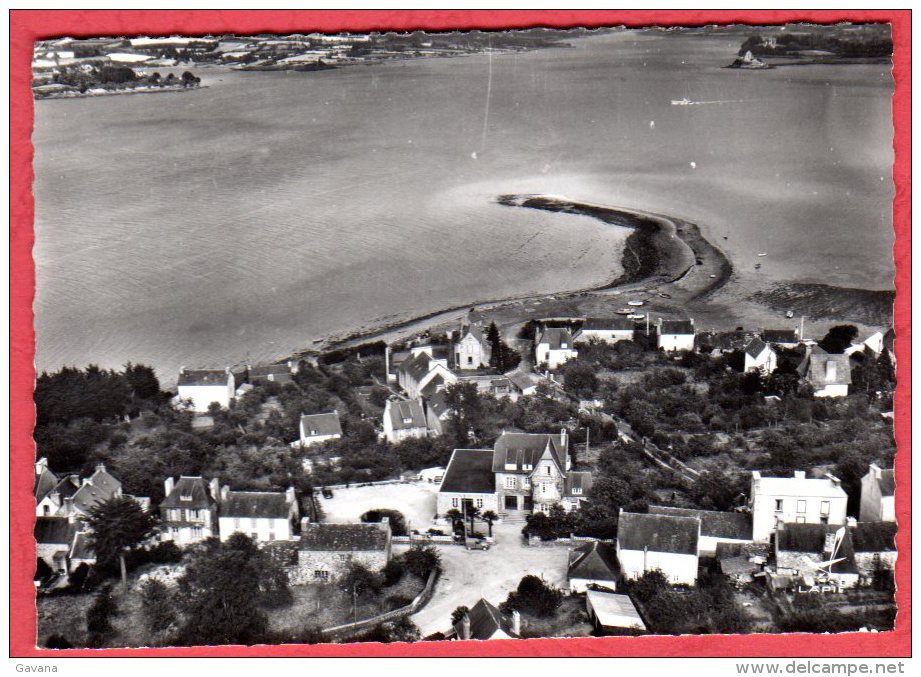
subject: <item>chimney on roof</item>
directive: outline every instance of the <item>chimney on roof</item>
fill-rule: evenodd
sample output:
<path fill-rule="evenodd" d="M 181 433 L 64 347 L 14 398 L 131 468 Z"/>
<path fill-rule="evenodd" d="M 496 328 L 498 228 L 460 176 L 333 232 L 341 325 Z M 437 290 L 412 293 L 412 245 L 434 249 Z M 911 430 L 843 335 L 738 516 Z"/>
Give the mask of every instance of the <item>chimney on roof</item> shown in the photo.
<path fill-rule="evenodd" d="M 310 517 L 306 516 L 303 516 L 300 521 L 300 527 L 302 532 L 306 530 L 307 529 L 307 525 L 310 524 Z"/>
<path fill-rule="evenodd" d="M 469 614 L 465 613 L 462 619 L 461 626 L 461 640 L 469 640 L 471 637 L 471 622 L 469 616 Z"/>
<path fill-rule="evenodd" d="M 806 478 L 805 471 L 801 471 L 797 470 L 798 471 L 794 471 L 794 478 L 798 480 L 803 480 Z"/>
<path fill-rule="evenodd" d="M 106 469 L 104 463 L 100 463 L 95 466 L 95 470 L 98 472 L 106 472 Z"/>
<path fill-rule="evenodd" d="M 876 464 L 872 462 L 869 466 L 869 471 L 872 479 L 880 480 L 882 469 Z"/>
<path fill-rule="evenodd" d="M 36 461 L 35 466 L 35 474 L 39 475 L 48 468 L 48 462 L 46 457 L 42 457 Z"/>
<path fill-rule="evenodd" d="M 840 487 L 841 483 L 840 479 L 830 473 L 826 473 L 825 475 L 827 479 L 831 482 L 834 487 Z"/>
<path fill-rule="evenodd" d="M 211 496 L 213 500 L 219 500 L 221 493 L 220 484 L 218 478 L 212 478 L 209 483 L 209 487 Z"/>
<path fill-rule="evenodd" d="M 63 503 L 62 514 L 67 517 L 71 521 L 73 521 L 76 513 L 73 497 L 65 497 Z"/>
<path fill-rule="evenodd" d="M 230 489 L 228 485 L 223 485 L 220 490 L 220 500 L 222 503 L 228 500 L 229 494 Z"/>
<path fill-rule="evenodd" d="M 561 428 L 560 434 L 561 442 L 562 446 L 564 450 L 568 448 L 568 433 L 566 428 Z"/>
<path fill-rule="evenodd" d="M 296 497 L 295 490 L 293 486 L 291 486 L 286 489 L 285 495 L 286 497 L 286 503 L 290 505 L 295 503 Z"/>
<path fill-rule="evenodd" d="M 164 482 L 165 496 L 169 496 L 172 492 L 174 487 L 174 481 L 172 477 L 167 477 Z"/>
<path fill-rule="evenodd" d="M 513 634 L 516 636 L 521 636 L 521 623 L 520 614 L 517 610 L 513 610 L 511 616 L 512 625 L 511 629 Z"/>

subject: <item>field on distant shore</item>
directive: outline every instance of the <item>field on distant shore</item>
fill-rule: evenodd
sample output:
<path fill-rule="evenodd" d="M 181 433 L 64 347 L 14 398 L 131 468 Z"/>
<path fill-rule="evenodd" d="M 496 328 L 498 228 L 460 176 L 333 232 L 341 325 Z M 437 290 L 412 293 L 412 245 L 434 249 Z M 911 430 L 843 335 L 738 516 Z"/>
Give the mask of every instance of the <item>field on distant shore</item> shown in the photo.
<path fill-rule="evenodd" d="M 738 48 L 738 36 L 681 37 L 623 34 L 572 40 L 574 47 L 505 55 L 412 61 L 315 73 L 244 73 L 202 68 L 204 89 L 168 97 L 127 96 L 36 102 L 36 167 L 37 365 L 41 370 L 95 362 L 116 368 L 128 361 L 153 363 L 167 383 L 180 365 L 218 366 L 280 357 L 311 346 L 315 340 L 476 301 L 597 286 L 618 276 L 626 231 L 585 217 L 504 208 L 493 201 L 504 193 L 541 193 L 664 214 L 691 221 L 732 259 L 735 275 L 713 301 L 749 312 L 735 301 L 777 284 L 818 283 L 857 288 L 892 289 L 890 74 L 886 65 L 808 66 L 754 73 L 724 68 Z M 670 100 L 685 97 L 725 104 L 672 107 Z M 783 315 L 762 305 L 747 315 L 753 321 Z"/>

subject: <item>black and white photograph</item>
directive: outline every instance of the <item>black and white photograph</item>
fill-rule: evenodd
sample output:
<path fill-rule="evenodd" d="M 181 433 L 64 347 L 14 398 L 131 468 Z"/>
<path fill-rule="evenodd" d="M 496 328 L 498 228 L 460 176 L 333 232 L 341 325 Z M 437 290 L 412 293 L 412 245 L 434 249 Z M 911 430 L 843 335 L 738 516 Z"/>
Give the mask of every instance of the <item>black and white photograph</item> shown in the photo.
<path fill-rule="evenodd" d="M 896 506 L 894 418 L 893 36 L 887 23 L 792 24 L 338 33 L 57 36 L 35 42 L 32 69 L 34 171 L 35 507 L 37 645 L 46 649 L 415 642 L 657 635 L 884 632 L 895 627 Z"/>

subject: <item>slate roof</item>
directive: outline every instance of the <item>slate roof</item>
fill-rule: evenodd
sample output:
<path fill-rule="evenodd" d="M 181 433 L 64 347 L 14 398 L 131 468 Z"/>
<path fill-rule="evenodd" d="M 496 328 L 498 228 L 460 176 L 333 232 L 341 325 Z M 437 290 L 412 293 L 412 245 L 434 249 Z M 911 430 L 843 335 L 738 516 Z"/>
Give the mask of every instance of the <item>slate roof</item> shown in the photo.
<path fill-rule="evenodd" d="M 34 536 L 37 543 L 46 545 L 55 544 L 66 544 L 69 549 L 76 531 L 75 524 L 69 521 L 67 517 L 43 516 L 38 516 L 34 528 Z"/>
<path fill-rule="evenodd" d="M 400 371 L 414 381 L 419 382 L 430 370 L 429 365 L 432 359 L 426 352 L 421 352 L 414 357 L 411 357 L 405 360 L 399 367 Z"/>
<path fill-rule="evenodd" d="M 569 554 L 568 572 L 567 578 L 614 581 L 618 579 L 619 567 L 616 561 L 616 555 L 608 545 L 598 542 L 588 542 L 571 550 Z"/>
<path fill-rule="evenodd" d="M 226 370 L 188 369 L 182 369 L 179 374 L 178 383 L 179 386 L 202 386 L 225 385 L 228 383 L 229 374 Z"/>
<path fill-rule="evenodd" d="M 758 488 L 759 493 L 770 495 L 798 497 L 802 498 L 811 497 L 834 498 L 846 497 L 847 495 L 843 488 L 827 477 L 820 478 L 770 477 L 765 476 L 755 480 L 755 484 Z"/>
<path fill-rule="evenodd" d="M 470 623 L 470 639 L 477 640 L 489 640 L 499 629 L 511 636 L 517 636 L 512 633 L 510 620 L 506 617 L 492 604 L 481 598 L 467 613 Z M 459 638 L 463 636 L 463 619 L 453 626 Z"/>
<path fill-rule="evenodd" d="M 41 473 L 36 475 L 33 489 L 36 502 L 40 501 L 53 490 L 58 483 L 58 478 L 47 467 L 42 469 Z"/>
<path fill-rule="evenodd" d="M 880 552 L 896 550 L 895 538 L 899 526 L 894 522 L 859 522 L 853 527 L 849 528 L 855 552 Z"/>
<path fill-rule="evenodd" d="M 494 444 L 495 452 L 492 469 L 496 472 L 531 472 L 531 470 L 525 470 L 524 466 L 535 467 L 549 444 L 552 456 L 562 472 L 566 470 L 566 460 L 568 456 L 568 446 L 563 441 L 561 434 L 540 434 L 503 432 Z M 516 466 L 516 471 L 506 470 L 506 464 L 512 464 Z"/>
<path fill-rule="evenodd" d="M 391 539 L 391 531 L 378 524 L 344 524 L 322 523 L 307 523 L 303 529 L 298 547 L 300 550 L 348 552 L 353 551 L 381 551 L 386 549 Z"/>
<path fill-rule="evenodd" d="M 534 379 L 537 375 L 517 369 L 505 374 L 506 378 L 520 391 L 524 391 L 537 385 Z"/>
<path fill-rule="evenodd" d="M 416 428 L 426 428 L 426 421 L 424 411 L 420 400 L 409 400 L 407 401 L 390 401 L 390 405 L 389 414 L 393 430 L 400 430 Z M 403 421 L 408 419 L 408 423 Z"/>
<path fill-rule="evenodd" d="M 475 493 L 491 494 L 495 492 L 495 481 L 493 471 L 494 450 L 454 449 L 438 492 Z"/>
<path fill-rule="evenodd" d="M 432 398 L 440 390 L 444 388 L 445 384 L 444 378 L 441 374 L 437 374 L 420 390 L 420 395 L 428 399 Z"/>
<path fill-rule="evenodd" d="M 70 554 L 71 559 L 85 559 L 83 560 L 95 559 L 95 554 L 90 545 L 89 538 L 89 533 L 85 531 L 76 532 Z"/>
<path fill-rule="evenodd" d="M 477 324 L 470 324 L 461 331 L 459 336 L 460 340 L 465 339 L 468 335 L 472 335 L 481 345 L 488 347 L 488 340 L 487 342 L 486 332 L 483 327 Z"/>
<path fill-rule="evenodd" d="M 776 531 L 776 548 L 778 552 L 786 552 L 807 553 L 820 556 L 824 556 L 825 537 L 827 533 L 833 533 L 844 527 L 831 525 L 815 524 L 795 524 L 785 524 Z M 836 573 L 857 573 L 854 547 L 850 531 L 845 528 L 844 536 L 838 549 L 836 557 L 845 560 L 834 565 L 832 571 Z"/>
<path fill-rule="evenodd" d="M 334 412 L 308 415 L 302 415 L 300 421 L 301 427 L 306 437 L 334 435 L 342 435 L 342 430 L 338 413 Z"/>
<path fill-rule="evenodd" d="M 283 383 L 293 381 L 293 376 L 288 365 L 282 364 L 274 364 L 272 365 L 258 365 L 249 368 L 249 377 L 251 381 L 268 381 L 270 376 L 272 381 L 278 383 Z"/>
<path fill-rule="evenodd" d="M 634 325 L 633 321 L 623 317 L 614 317 L 612 318 L 586 318 L 582 325 L 582 330 L 611 331 L 634 331 Z"/>
<path fill-rule="evenodd" d="M 809 352 L 799 366 L 799 372 L 815 387 L 819 388 L 829 385 L 851 384 L 850 360 L 848 355 L 842 354 L 832 354 L 828 353 L 818 346 L 814 346 L 810 354 Z M 836 366 L 836 374 L 834 379 L 826 380 L 826 366 L 827 362 L 834 362 Z"/>
<path fill-rule="evenodd" d="M 762 340 L 767 343 L 785 343 L 790 344 L 799 342 L 797 335 L 796 330 L 792 329 L 764 329 L 761 333 Z"/>
<path fill-rule="evenodd" d="M 694 324 L 689 320 L 662 320 L 659 332 L 660 335 L 690 335 L 695 334 Z"/>
<path fill-rule="evenodd" d="M 161 508 L 207 509 L 214 505 L 215 501 L 210 492 L 209 486 L 202 477 L 188 477 L 182 476 L 175 484 L 172 491 L 160 504 Z M 190 500 L 183 500 L 182 496 L 190 496 Z"/>
<path fill-rule="evenodd" d="M 894 476 L 894 469 L 882 469 L 880 478 L 877 481 L 881 495 L 882 496 L 887 497 L 894 496 L 895 485 Z"/>
<path fill-rule="evenodd" d="M 572 348 L 572 337 L 569 330 L 565 328 L 547 328 L 542 333 L 537 343 L 540 344 L 548 344 L 550 350 L 558 350 L 563 349 L 562 346 L 565 343 L 568 349 Z"/>
<path fill-rule="evenodd" d="M 566 475 L 564 483 L 564 496 L 571 497 L 586 497 L 591 490 L 593 483 L 592 473 L 587 471 L 569 471 Z M 573 489 L 581 489 L 580 493 L 573 493 Z"/>
<path fill-rule="evenodd" d="M 437 418 L 440 418 L 449 412 L 450 410 L 445 397 L 444 393 L 439 391 L 427 399 L 427 405 Z"/>
<path fill-rule="evenodd" d="M 78 475 L 68 475 L 59 482 L 54 488 L 53 492 L 59 493 L 62 499 L 65 498 L 72 497 L 77 492 L 80 487 L 80 481 Z"/>
<path fill-rule="evenodd" d="M 700 535 L 705 536 L 741 540 L 751 540 L 753 533 L 751 515 L 736 512 L 713 511 L 663 506 L 650 506 L 647 511 L 651 514 L 671 515 L 685 517 L 696 517 L 700 519 L 701 526 Z"/>
<path fill-rule="evenodd" d="M 220 517 L 226 517 L 287 519 L 290 514 L 290 507 L 286 499 L 286 494 L 281 492 L 264 492 L 230 491 L 222 502 L 220 508 Z"/>
<path fill-rule="evenodd" d="M 761 354 L 768 346 L 764 341 L 756 337 L 749 342 L 745 347 L 745 353 L 754 358 L 758 358 Z"/>
<path fill-rule="evenodd" d="M 117 495 L 121 489 L 121 483 L 105 470 L 104 466 L 97 466 L 96 472 L 73 494 L 74 507 L 82 512 L 86 512 L 95 505 L 106 501 Z"/>
<path fill-rule="evenodd" d="M 620 549 L 642 551 L 645 547 L 650 551 L 667 553 L 697 555 L 700 520 L 696 518 L 669 515 L 620 512 L 617 537 Z"/>
<path fill-rule="evenodd" d="M 723 351 L 727 351 L 743 349 L 750 338 L 750 334 L 743 331 L 728 331 L 724 332 L 714 332 L 703 334 L 697 334 L 697 341 L 699 345 L 708 345 L 713 348 Z"/>

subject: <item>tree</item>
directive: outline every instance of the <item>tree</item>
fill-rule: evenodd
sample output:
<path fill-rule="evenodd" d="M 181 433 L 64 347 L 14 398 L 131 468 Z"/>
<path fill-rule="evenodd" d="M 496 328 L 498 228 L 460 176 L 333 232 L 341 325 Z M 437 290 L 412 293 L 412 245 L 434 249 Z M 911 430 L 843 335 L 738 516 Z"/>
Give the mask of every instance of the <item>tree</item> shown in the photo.
<path fill-rule="evenodd" d="M 154 369 L 148 366 L 139 364 L 134 366 L 130 361 L 125 366 L 123 373 L 133 391 L 135 397 L 142 399 L 150 399 L 159 395 L 160 391 L 160 384 L 158 379 L 155 374 Z"/>
<path fill-rule="evenodd" d="M 150 578 L 141 586 L 141 602 L 146 624 L 149 631 L 154 634 L 166 631 L 176 622 L 176 614 L 173 602 L 167 589 L 163 582 L 154 578 Z"/>
<path fill-rule="evenodd" d="M 155 517 L 143 509 L 135 499 L 127 496 L 118 496 L 94 505 L 89 509 L 87 520 L 90 531 L 89 544 L 96 556 L 98 566 L 105 569 L 114 567 L 115 563 L 119 563 L 123 585 L 127 591 L 127 575 L 125 563 L 125 552 L 136 547 L 155 533 L 156 523 Z"/>
<path fill-rule="evenodd" d="M 200 78 L 197 77 L 189 71 L 184 71 L 181 76 L 181 79 L 183 86 L 188 87 L 194 86 L 200 83 Z"/>
<path fill-rule="evenodd" d="M 566 390 L 583 399 L 591 398 L 597 391 L 599 387 L 599 382 L 594 369 L 591 365 L 576 360 L 568 363 L 562 368 L 563 373 L 564 383 Z"/>
<path fill-rule="evenodd" d="M 413 545 L 403 556 L 404 566 L 407 571 L 421 579 L 425 580 L 431 571 L 441 571 L 440 555 L 434 546 Z"/>
<path fill-rule="evenodd" d="M 74 648 L 71 642 L 63 635 L 55 633 L 49 636 L 44 643 L 44 647 L 47 649 L 69 649 Z"/>
<path fill-rule="evenodd" d="M 451 626 L 455 625 L 461 621 L 469 612 L 469 607 L 461 605 L 454 610 L 451 615 Z"/>
<path fill-rule="evenodd" d="M 482 514 L 482 519 L 487 522 L 489 532 L 489 536 L 492 537 L 492 530 L 494 521 L 498 520 L 499 516 L 492 510 L 488 510 Z"/>
<path fill-rule="evenodd" d="M 260 605 L 266 593 L 271 593 L 276 586 L 286 584 L 286 578 L 280 564 L 259 550 L 249 537 L 236 532 L 224 543 L 214 538 L 208 539 L 198 546 L 192 553 L 183 575 L 179 580 L 178 598 L 186 619 L 177 639 L 184 644 L 208 645 L 227 644 L 253 644 L 264 640 L 267 635 L 268 620 Z"/>
<path fill-rule="evenodd" d="M 485 413 L 483 401 L 477 390 L 477 386 L 471 382 L 458 382 L 447 386 L 444 391 L 446 405 L 451 412 L 448 422 L 448 427 L 457 447 L 465 447 L 474 441 L 473 437 L 482 432 L 484 425 Z"/>
<path fill-rule="evenodd" d="M 360 562 L 353 560 L 348 563 L 345 571 L 338 582 L 342 590 L 357 597 L 362 597 L 371 592 L 379 592 L 383 586 L 383 577 L 379 573 L 371 571 L 369 568 Z"/>
<path fill-rule="evenodd" d="M 818 343 L 819 347 L 829 353 L 838 354 L 843 353 L 851 344 L 858 333 L 857 327 L 853 325 L 837 325 L 830 328 L 826 335 Z"/>
<path fill-rule="evenodd" d="M 479 515 L 479 509 L 473 505 L 466 506 L 466 516 L 470 523 L 470 531 L 472 534 L 475 530 L 474 525 L 474 521 Z"/>
<path fill-rule="evenodd" d="M 92 635 L 91 643 L 98 646 L 103 640 L 106 634 L 112 631 L 111 619 L 117 612 L 117 607 L 113 596 L 111 587 L 107 585 L 100 589 L 86 613 L 86 623 L 88 632 Z"/>
<path fill-rule="evenodd" d="M 408 532 L 405 518 L 403 514 L 396 510 L 383 508 L 369 510 L 362 514 L 360 518 L 363 523 L 381 523 L 385 517 L 387 517 L 393 536 L 406 536 Z"/>
<path fill-rule="evenodd" d="M 563 596 L 560 590 L 546 583 L 542 579 L 532 575 L 527 575 L 521 579 L 516 591 L 511 592 L 500 607 L 505 613 L 515 610 L 525 612 L 540 617 L 548 617 L 553 615 L 562 603 Z"/>

